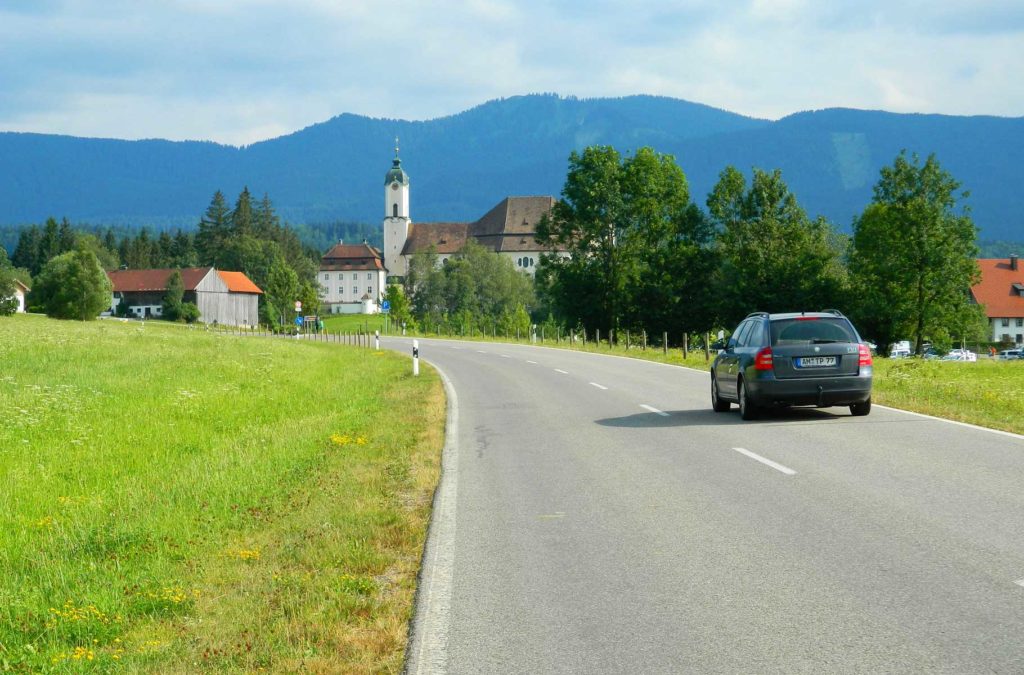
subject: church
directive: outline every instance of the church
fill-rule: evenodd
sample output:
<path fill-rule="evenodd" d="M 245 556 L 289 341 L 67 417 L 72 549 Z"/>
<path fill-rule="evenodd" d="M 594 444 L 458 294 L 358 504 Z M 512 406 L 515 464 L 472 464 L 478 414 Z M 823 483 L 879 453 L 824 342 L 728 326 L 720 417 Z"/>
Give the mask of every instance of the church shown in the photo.
<path fill-rule="evenodd" d="M 383 224 L 384 263 L 389 277 L 403 278 L 407 273 L 410 259 L 413 254 L 435 249 L 441 265 L 460 250 L 470 238 L 485 247 L 511 260 L 516 268 L 532 276 L 540 259 L 540 254 L 552 251 L 537 242 L 534 237 L 537 223 L 553 208 L 556 198 L 549 196 L 508 196 L 474 222 L 432 222 L 414 223 L 410 216 L 410 182 L 408 174 L 403 170 L 397 149 L 392 168 L 385 174 L 385 216 Z M 569 255 L 560 250 L 559 255 Z"/>
<path fill-rule="evenodd" d="M 533 277 L 541 254 L 552 251 L 535 241 L 536 224 L 554 207 L 555 199 L 550 196 L 511 196 L 504 199 L 474 222 L 435 222 L 413 223 L 410 216 L 410 180 L 403 168 L 396 148 L 393 166 L 385 175 L 385 217 L 383 223 L 383 252 L 368 244 L 348 245 L 341 241 L 323 256 L 318 276 L 326 312 L 332 313 L 352 313 L 371 314 L 379 312 L 387 282 L 399 281 L 407 275 L 410 258 L 416 253 L 435 250 L 440 265 L 460 251 L 470 238 L 499 255 L 509 258 L 519 270 Z M 569 255 L 566 251 L 558 250 L 558 255 Z"/>

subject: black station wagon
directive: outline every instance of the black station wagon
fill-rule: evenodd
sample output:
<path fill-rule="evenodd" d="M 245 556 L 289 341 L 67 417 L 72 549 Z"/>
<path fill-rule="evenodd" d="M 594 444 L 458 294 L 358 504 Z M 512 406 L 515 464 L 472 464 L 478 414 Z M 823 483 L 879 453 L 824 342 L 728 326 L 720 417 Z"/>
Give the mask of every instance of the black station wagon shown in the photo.
<path fill-rule="evenodd" d="M 870 413 L 873 363 L 869 347 L 861 339 L 851 322 L 839 310 L 826 310 L 821 312 L 771 314 L 764 312 L 751 313 L 741 322 L 715 359 L 711 369 L 711 389 L 712 407 L 717 412 L 729 411 L 732 402 L 738 403 L 743 420 L 755 419 L 761 408 L 792 406 L 848 406 L 855 417 Z"/>

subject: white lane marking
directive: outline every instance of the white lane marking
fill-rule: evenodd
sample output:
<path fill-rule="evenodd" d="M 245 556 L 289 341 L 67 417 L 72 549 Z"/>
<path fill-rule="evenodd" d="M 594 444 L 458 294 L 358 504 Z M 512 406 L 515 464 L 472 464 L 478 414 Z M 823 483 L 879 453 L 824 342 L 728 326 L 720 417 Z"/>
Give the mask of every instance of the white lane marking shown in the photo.
<path fill-rule="evenodd" d="M 670 416 L 670 414 L 653 407 L 646 404 L 640 404 L 639 408 L 640 407 L 645 409 L 656 414 L 666 417 Z"/>
<path fill-rule="evenodd" d="M 1024 579 L 1020 579 L 1013 582 L 1016 584 L 1016 585 L 1024 587 Z"/>
<path fill-rule="evenodd" d="M 743 448 L 736 447 L 732 449 L 750 458 L 762 463 L 787 475 L 795 475 L 796 471 L 782 465 Z"/>
<path fill-rule="evenodd" d="M 488 352 L 481 350 L 476 350 L 478 354 L 479 353 L 481 354 L 485 354 Z"/>
<path fill-rule="evenodd" d="M 609 388 L 607 387 L 602 385 L 594 382 L 589 382 L 590 385 L 602 390 L 606 390 Z"/>
<path fill-rule="evenodd" d="M 500 354 L 501 358 L 511 358 L 510 356 L 505 354 Z"/>
<path fill-rule="evenodd" d="M 526 363 L 531 364 L 537 365 L 537 362 L 531 360 L 527 360 Z"/>
<path fill-rule="evenodd" d="M 568 374 L 568 371 L 563 370 L 555 368 L 554 371 L 563 374 Z"/>
<path fill-rule="evenodd" d="M 418 587 L 410 638 L 410 660 L 406 672 L 418 675 L 447 673 L 456 529 L 456 512 L 458 481 L 458 399 L 453 385 L 445 373 L 434 365 L 443 381 L 448 400 L 448 406 L 440 481 L 434 497 L 433 511 L 428 531 L 421 573 L 421 583 Z"/>
<path fill-rule="evenodd" d="M 1001 430 L 984 427 L 972 424 L 929 415 L 883 405 L 874 403 L 873 407 L 889 410 L 914 416 L 947 423 L 976 430 L 983 431 L 1022 440 L 1024 440 L 1024 435 L 1014 433 Z"/>

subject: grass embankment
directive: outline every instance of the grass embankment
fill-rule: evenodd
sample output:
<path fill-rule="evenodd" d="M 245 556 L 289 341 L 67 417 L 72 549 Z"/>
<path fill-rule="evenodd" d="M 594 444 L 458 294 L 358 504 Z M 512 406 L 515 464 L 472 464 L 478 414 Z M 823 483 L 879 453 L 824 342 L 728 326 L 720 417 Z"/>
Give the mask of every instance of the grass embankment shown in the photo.
<path fill-rule="evenodd" d="M 0 671 L 83 671 L 212 672 L 233 671 L 396 672 L 401 668 L 416 579 L 443 442 L 444 398 L 436 372 L 412 379 L 407 358 L 332 344 L 236 337 L 148 324 L 109 322 L 78 323 L 19 317 L 0 320 L 0 405 L 4 415 L 0 445 Z"/>
<path fill-rule="evenodd" d="M 874 358 L 873 402 L 880 404 L 1024 435 L 1024 361 L 1000 361 L 983 358 L 977 362 L 944 362 L 935 360 L 905 359 Z M 650 346 L 645 350 L 638 346 L 609 346 L 606 341 L 599 344 L 589 341 L 584 345 L 578 341 L 572 346 L 572 350 L 616 355 L 667 363 L 705 370 L 710 369 L 703 350 L 690 352 L 684 360 L 680 347 L 670 349 L 666 355 L 660 346 Z M 559 342 L 550 339 L 536 343 L 546 347 L 571 348 L 564 336 Z M 501 338 L 494 339 L 477 335 L 473 341 L 509 342 Z M 445 339 L 461 339 L 457 337 L 440 336 Z M 528 344 L 523 339 L 517 344 Z"/>

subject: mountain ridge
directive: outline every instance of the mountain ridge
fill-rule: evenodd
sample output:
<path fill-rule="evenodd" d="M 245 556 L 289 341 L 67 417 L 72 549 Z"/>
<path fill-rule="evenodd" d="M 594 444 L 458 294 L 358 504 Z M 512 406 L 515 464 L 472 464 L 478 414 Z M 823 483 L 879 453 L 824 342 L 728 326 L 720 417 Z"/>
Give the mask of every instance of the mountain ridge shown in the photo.
<path fill-rule="evenodd" d="M 508 194 L 560 194 L 570 152 L 592 144 L 612 145 L 625 154 L 645 145 L 675 156 L 690 181 L 692 197 L 702 206 L 719 173 L 730 163 L 746 173 L 753 167 L 781 169 L 785 180 L 811 215 L 822 214 L 844 232 L 868 202 L 880 168 L 891 163 L 901 148 L 925 157 L 933 153 L 972 195 L 968 202 L 984 239 L 1021 239 L 1024 193 L 1016 188 L 1024 179 L 1024 117 L 962 116 L 833 108 L 796 112 L 774 121 L 750 117 L 690 101 L 650 95 L 598 98 L 563 97 L 551 94 L 531 94 L 491 100 L 457 113 L 428 120 L 386 119 L 343 113 L 285 135 L 239 147 L 202 140 L 181 141 L 100 139 L 51 134 L 0 132 L 0 225 L 39 222 L 51 215 L 75 222 L 194 226 L 217 188 L 231 198 L 246 185 L 256 195 L 268 193 L 283 217 L 294 222 L 357 221 L 375 223 L 383 217 L 382 179 L 390 164 L 395 135 L 399 137 L 403 164 L 412 179 L 412 216 L 414 220 L 474 220 Z"/>

